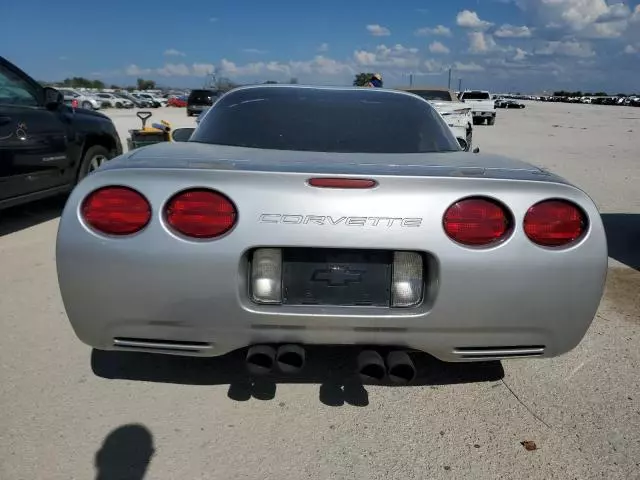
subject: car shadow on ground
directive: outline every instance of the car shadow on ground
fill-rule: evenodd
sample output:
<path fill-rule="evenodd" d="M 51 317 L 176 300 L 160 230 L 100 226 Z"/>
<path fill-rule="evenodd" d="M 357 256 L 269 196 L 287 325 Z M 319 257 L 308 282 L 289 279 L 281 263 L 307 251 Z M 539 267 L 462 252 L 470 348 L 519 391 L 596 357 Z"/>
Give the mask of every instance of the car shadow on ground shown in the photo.
<path fill-rule="evenodd" d="M 0 210 L 0 237 L 26 229 L 59 217 L 61 215 L 69 195 L 64 194 L 18 206 Z"/>
<path fill-rule="evenodd" d="M 240 349 L 220 357 L 202 358 L 127 352 L 92 350 L 91 364 L 94 374 L 103 378 L 192 385 L 229 385 L 228 397 L 237 401 L 246 401 L 253 397 L 262 400 L 271 400 L 275 398 L 277 384 L 316 384 L 320 385 L 319 400 L 327 406 L 341 406 L 346 403 L 356 406 L 365 406 L 369 405 L 368 392 L 356 372 L 357 356 L 361 349 L 357 347 L 320 347 L 312 346 L 306 348 L 306 366 L 300 373 L 289 375 L 274 373 L 264 376 L 253 377 L 248 374 L 244 362 L 247 349 Z M 505 376 L 501 362 L 444 363 L 422 352 L 411 352 L 410 356 L 416 366 L 417 376 L 413 382 L 402 385 L 386 382 L 376 384 L 398 388 L 409 386 L 433 386 L 455 384 L 499 381 Z M 384 350 L 379 350 L 384 356 Z"/>
<path fill-rule="evenodd" d="M 119 427 L 111 432 L 105 439 L 101 447 L 95 454 L 94 463 L 96 471 L 96 480 L 109 480 L 120 479 L 139 480 L 143 479 L 155 451 L 151 432 L 145 426 L 138 424 L 128 424 Z"/>
<path fill-rule="evenodd" d="M 640 214 L 620 213 L 601 214 L 607 237 L 608 248 L 610 257 L 630 267 L 640 271 Z"/>

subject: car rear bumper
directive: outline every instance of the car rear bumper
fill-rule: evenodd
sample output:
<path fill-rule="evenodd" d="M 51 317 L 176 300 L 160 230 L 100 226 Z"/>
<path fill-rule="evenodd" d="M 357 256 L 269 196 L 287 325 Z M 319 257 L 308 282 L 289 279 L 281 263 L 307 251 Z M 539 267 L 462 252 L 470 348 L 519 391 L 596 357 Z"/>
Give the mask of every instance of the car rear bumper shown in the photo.
<path fill-rule="evenodd" d="M 497 115 L 495 111 L 488 111 L 474 110 L 476 111 L 472 111 L 472 113 L 473 117 L 478 118 L 493 118 Z"/>
<path fill-rule="evenodd" d="M 175 170 L 151 172 L 133 168 L 126 177 L 109 171 L 93 173 L 74 190 L 60 219 L 56 251 L 58 280 L 67 315 L 78 338 L 97 349 L 122 349 L 214 357 L 251 344 L 281 343 L 402 346 L 423 351 L 445 361 L 472 361 L 529 355 L 550 357 L 569 351 L 580 342 L 592 322 L 601 299 L 607 268 L 606 236 L 597 208 L 581 191 L 563 184 L 459 178 L 405 179 L 384 178 L 386 190 L 381 187 L 376 194 L 359 200 L 356 193 L 344 192 L 343 201 L 354 212 L 372 211 L 393 217 L 399 203 L 406 217 L 424 217 L 424 228 L 406 228 L 303 225 L 257 221 L 267 208 L 282 211 L 270 189 L 281 190 L 281 184 L 264 182 L 263 176 L 218 170 L 211 178 L 204 170 L 178 174 Z M 322 247 L 341 249 L 357 248 L 412 251 L 424 253 L 425 277 L 423 303 L 411 308 L 315 305 L 256 305 L 249 298 L 249 253 L 256 248 Z M 126 185 L 128 177 L 159 206 L 173 193 L 197 181 L 205 185 L 212 177 L 236 201 L 241 220 L 229 234 L 212 242 L 187 241 L 168 231 L 157 209 L 151 223 L 141 232 L 128 238 L 108 238 L 89 231 L 80 218 L 78 205 L 87 192 L 111 181 Z M 589 230 L 576 246 L 554 252 L 532 245 L 519 230 L 504 244 L 479 251 L 454 244 L 442 232 L 440 212 L 455 199 L 481 188 L 503 198 L 518 218 L 539 198 L 564 196 L 580 203 L 590 218 Z M 314 196 L 290 186 L 288 198 L 280 201 L 290 204 L 309 202 Z M 282 177 L 281 182 L 297 183 L 291 175 Z M 269 199 L 270 205 L 254 201 L 256 196 Z M 317 214 L 305 209 L 287 213 Z M 323 211 L 338 218 L 338 210 Z"/>

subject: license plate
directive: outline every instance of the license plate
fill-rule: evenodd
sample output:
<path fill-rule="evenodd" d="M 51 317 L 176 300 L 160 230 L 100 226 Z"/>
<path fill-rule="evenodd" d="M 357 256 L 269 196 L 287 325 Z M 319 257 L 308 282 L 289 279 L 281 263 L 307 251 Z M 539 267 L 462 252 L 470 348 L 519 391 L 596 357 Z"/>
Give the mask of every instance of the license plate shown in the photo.
<path fill-rule="evenodd" d="M 393 253 L 388 251 L 365 250 L 318 249 L 293 248 L 283 250 L 283 303 L 290 305 L 376 306 L 390 306 Z"/>

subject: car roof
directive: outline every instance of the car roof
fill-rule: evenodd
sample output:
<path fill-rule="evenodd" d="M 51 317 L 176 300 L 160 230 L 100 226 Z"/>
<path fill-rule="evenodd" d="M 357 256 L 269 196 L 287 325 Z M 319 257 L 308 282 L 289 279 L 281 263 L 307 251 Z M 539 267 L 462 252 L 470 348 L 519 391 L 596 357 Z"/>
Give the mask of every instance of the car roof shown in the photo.
<path fill-rule="evenodd" d="M 396 89 L 399 90 L 408 92 L 415 91 L 432 91 L 449 92 L 453 98 L 457 96 L 454 91 L 450 89 L 445 87 L 435 86 L 410 86 L 408 87 L 400 87 Z"/>

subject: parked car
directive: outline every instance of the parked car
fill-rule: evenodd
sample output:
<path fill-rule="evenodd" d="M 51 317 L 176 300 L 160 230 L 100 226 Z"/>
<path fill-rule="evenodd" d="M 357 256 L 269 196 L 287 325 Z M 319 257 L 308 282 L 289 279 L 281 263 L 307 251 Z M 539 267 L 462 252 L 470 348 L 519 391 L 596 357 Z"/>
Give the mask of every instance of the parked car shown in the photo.
<path fill-rule="evenodd" d="M 125 154 L 91 175 L 75 188 L 60 219 L 56 251 L 58 281 L 67 316 L 78 338 L 96 349 L 211 357 L 242 349 L 250 373 L 298 372 L 305 366 L 305 345 L 362 345 L 356 369 L 364 380 L 409 382 L 417 373 L 411 356 L 423 351 L 445 361 L 462 362 L 551 357 L 566 353 L 580 343 L 596 314 L 603 292 L 608 263 L 606 236 L 599 212 L 589 196 L 563 178 L 511 157 L 463 153 L 448 125 L 429 103 L 403 91 L 350 87 L 304 87 L 296 85 L 261 85 L 236 88 L 219 99 L 196 128 L 174 130 L 185 142 L 164 142 Z"/>
<path fill-rule="evenodd" d="M 161 102 L 155 102 L 151 99 L 144 97 L 140 96 L 140 94 L 132 93 L 131 95 L 137 100 L 142 108 L 157 108 L 161 106 Z"/>
<path fill-rule="evenodd" d="M 102 103 L 97 99 L 94 96 L 85 94 L 74 89 L 66 88 L 59 88 L 58 91 L 63 94 L 65 104 L 71 105 L 74 100 L 77 102 L 78 107 L 89 109 L 97 110 L 102 107 Z"/>
<path fill-rule="evenodd" d="M 494 102 L 491 98 L 491 94 L 487 91 L 475 90 L 466 90 L 460 94 L 460 100 L 471 106 L 472 110 L 473 120 L 474 126 L 485 122 L 489 125 L 494 125 L 496 120 L 496 111 Z"/>
<path fill-rule="evenodd" d="M 122 154 L 121 142 L 112 120 L 101 113 L 83 108 L 73 109 L 64 103 L 64 96 L 56 89 L 42 86 L 4 57 L 0 57 L 0 209 L 70 191 L 80 180 L 112 158 Z"/>
<path fill-rule="evenodd" d="M 139 98 L 144 99 L 150 102 L 152 107 L 155 108 L 166 106 L 167 100 L 163 98 L 157 97 L 151 94 L 147 93 L 138 93 L 136 96 Z"/>
<path fill-rule="evenodd" d="M 496 102 L 496 108 L 503 108 L 507 109 L 514 108 L 520 109 L 525 108 L 524 104 L 512 99 L 501 99 L 497 101 Z"/>
<path fill-rule="evenodd" d="M 426 100 L 441 114 L 465 151 L 471 151 L 473 140 L 473 118 L 470 107 L 458 99 L 453 91 L 445 88 L 437 87 L 409 87 L 400 89 L 402 90 L 417 95 Z"/>
<path fill-rule="evenodd" d="M 101 92 L 96 94 L 96 97 L 101 101 L 103 105 L 114 108 L 133 108 L 133 104 L 130 100 L 123 98 L 111 93 Z"/>
<path fill-rule="evenodd" d="M 150 106 L 150 102 L 141 100 L 138 99 L 127 92 L 116 92 L 112 95 L 131 102 L 132 107 L 139 108 L 146 108 Z"/>
<path fill-rule="evenodd" d="M 178 107 L 186 107 L 187 105 L 187 96 L 176 96 L 168 98 L 167 102 L 167 106 Z"/>
<path fill-rule="evenodd" d="M 204 110 L 213 105 L 217 94 L 214 90 L 208 89 L 196 89 L 191 91 L 187 99 L 187 116 L 189 116 L 200 114 Z"/>

